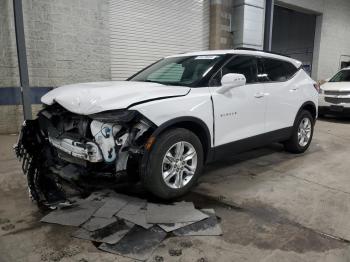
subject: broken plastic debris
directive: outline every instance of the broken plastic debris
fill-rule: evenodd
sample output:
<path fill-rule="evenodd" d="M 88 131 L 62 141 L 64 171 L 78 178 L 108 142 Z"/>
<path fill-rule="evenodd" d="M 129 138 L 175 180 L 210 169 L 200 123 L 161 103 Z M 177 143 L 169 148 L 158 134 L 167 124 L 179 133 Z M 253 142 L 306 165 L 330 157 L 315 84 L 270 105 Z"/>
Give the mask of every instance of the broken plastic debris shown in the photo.
<path fill-rule="evenodd" d="M 81 228 L 72 234 L 73 237 L 102 243 L 99 248 L 102 250 L 138 260 L 145 260 L 149 258 L 153 251 L 161 242 L 166 236 L 168 231 L 177 236 L 214 236 L 221 235 L 222 231 L 217 218 L 213 209 L 207 209 L 197 210 L 194 206 L 192 202 L 178 202 L 171 205 L 165 205 L 149 203 L 145 200 L 116 193 L 113 191 L 105 190 L 95 192 L 85 199 L 78 198 L 70 202 L 72 205 L 63 205 L 57 210 L 50 213 L 41 220 L 42 222 L 53 223 L 72 226 L 80 226 Z"/>
<path fill-rule="evenodd" d="M 158 227 L 155 226 L 147 230 L 138 226 L 134 226 L 130 231 L 130 232 L 117 243 L 113 245 L 107 244 L 101 244 L 99 247 L 101 250 L 120 255 L 134 259 L 143 261 L 148 259 L 161 242 L 166 236 L 168 234 Z"/>
<path fill-rule="evenodd" d="M 121 240 L 131 229 L 134 225 L 134 224 L 125 222 L 120 220 L 117 221 L 105 227 L 98 230 L 92 232 L 87 230 L 83 228 L 81 228 L 73 233 L 72 235 L 73 237 L 88 240 L 97 242 L 101 242 L 110 244 L 114 244 Z"/>
<path fill-rule="evenodd" d="M 163 224 L 175 223 L 186 222 L 194 222 L 202 220 L 209 217 L 208 215 L 201 212 L 194 207 L 193 203 L 189 202 L 178 202 L 171 205 L 165 205 L 149 203 L 148 202 L 146 216 L 146 220 L 148 223 Z"/>
<path fill-rule="evenodd" d="M 82 225 L 82 229 L 83 228 L 89 231 L 95 231 L 99 229 L 103 228 L 117 221 L 117 219 L 116 217 L 108 218 L 95 217 L 91 217 L 87 222 Z"/>
<path fill-rule="evenodd" d="M 222 231 L 217 218 L 213 209 L 202 209 L 203 212 L 209 215 L 209 217 L 205 219 L 187 226 L 178 229 L 174 231 L 173 230 L 174 235 L 179 236 L 215 236 L 222 235 Z"/>
<path fill-rule="evenodd" d="M 93 214 L 104 202 L 88 201 L 82 201 L 79 205 L 70 208 L 58 209 L 51 212 L 47 215 L 41 219 L 41 222 L 51 223 L 69 226 L 79 226 L 88 220 Z"/>
<path fill-rule="evenodd" d="M 94 215 L 96 217 L 107 218 L 111 218 L 115 214 L 129 202 L 125 199 L 113 197 L 114 198 L 107 198 L 105 201 L 104 205 L 99 209 L 98 209 Z"/>
<path fill-rule="evenodd" d="M 196 222 L 181 222 L 177 223 L 162 224 L 158 224 L 158 226 L 167 232 L 170 232 L 175 230 L 189 225 L 194 223 Z"/>
<path fill-rule="evenodd" d="M 146 211 L 145 209 L 146 205 L 146 201 L 140 200 L 138 201 L 134 201 L 130 202 L 119 211 L 116 215 L 118 217 L 122 219 L 124 219 L 142 227 L 146 229 L 152 228 L 153 224 L 147 223 L 146 218 Z"/>

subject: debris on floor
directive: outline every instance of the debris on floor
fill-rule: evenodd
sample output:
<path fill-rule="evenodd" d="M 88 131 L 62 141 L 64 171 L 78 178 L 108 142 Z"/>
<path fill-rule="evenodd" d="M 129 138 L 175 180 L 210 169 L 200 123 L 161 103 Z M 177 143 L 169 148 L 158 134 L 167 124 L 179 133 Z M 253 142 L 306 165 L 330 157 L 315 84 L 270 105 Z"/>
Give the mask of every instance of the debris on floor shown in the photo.
<path fill-rule="evenodd" d="M 117 217 L 129 221 L 146 229 L 152 228 L 153 224 L 151 224 L 147 223 L 146 218 L 146 206 L 147 202 L 143 200 L 134 200 L 130 202 L 116 214 Z"/>
<path fill-rule="evenodd" d="M 121 240 L 129 231 L 133 228 L 134 224 L 119 220 L 103 228 L 99 229 L 95 231 L 89 231 L 83 228 L 81 228 L 77 231 L 72 234 L 73 237 L 92 241 L 97 242 L 107 243 L 110 244 L 114 244 Z"/>
<path fill-rule="evenodd" d="M 113 191 L 98 191 L 91 194 L 86 199 L 76 199 L 71 201 L 72 204 L 68 206 L 59 206 L 53 211 L 41 219 L 42 222 L 79 227 L 72 235 L 72 237 L 92 241 L 96 243 L 102 243 L 97 247 L 101 250 L 138 260 L 146 260 L 150 257 L 152 253 L 167 236 L 170 231 L 172 235 L 179 236 L 217 236 L 222 234 L 221 227 L 213 209 L 205 209 L 199 210 L 195 208 L 193 202 L 177 202 L 169 205 L 150 203 L 142 199 L 116 193 Z"/>
<path fill-rule="evenodd" d="M 69 226 L 80 226 L 89 219 L 98 208 L 100 208 L 103 202 L 97 201 L 81 201 L 66 208 L 60 208 L 51 212 L 47 215 L 41 219 L 41 222 L 51 223 Z"/>
<path fill-rule="evenodd" d="M 193 203 L 189 202 L 179 202 L 172 205 L 165 205 L 149 203 L 147 206 L 146 219 L 148 223 L 164 224 L 171 223 L 186 222 L 190 222 L 199 221 L 209 217 L 209 216 L 198 210 L 194 207 Z"/>
<path fill-rule="evenodd" d="M 82 225 L 82 229 L 83 228 L 89 231 L 95 231 L 99 229 L 103 228 L 117 221 L 117 218 L 115 217 L 107 218 L 99 217 L 95 217 L 96 212 L 94 215 L 94 216 L 89 219 L 89 221 L 88 221 Z"/>
<path fill-rule="evenodd" d="M 217 218 L 213 209 L 202 209 L 201 211 L 204 213 L 208 214 L 209 216 L 208 218 L 186 226 L 173 231 L 174 235 L 179 236 L 217 236 L 222 235 L 222 231 Z"/>
<path fill-rule="evenodd" d="M 98 209 L 94 215 L 95 217 L 106 218 L 112 218 L 115 213 L 116 213 L 124 207 L 128 202 L 126 199 L 116 198 L 110 198 L 108 199 L 107 199 L 103 206 L 99 209 Z"/>
<path fill-rule="evenodd" d="M 163 229 L 163 230 L 167 232 L 171 232 L 175 230 L 186 226 L 192 224 L 196 222 L 180 222 L 178 223 L 172 223 L 162 224 L 158 224 L 159 227 Z"/>
<path fill-rule="evenodd" d="M 123 239 L 114 245 L 104 244 L 99 245 L 99 249 L 112 253 L 143 261 L 148 259 L 161 242 L 165 239 L 167 233 L 158 227 L 154 226 L 148 230 L 138 226 L 132 229 Z"/>

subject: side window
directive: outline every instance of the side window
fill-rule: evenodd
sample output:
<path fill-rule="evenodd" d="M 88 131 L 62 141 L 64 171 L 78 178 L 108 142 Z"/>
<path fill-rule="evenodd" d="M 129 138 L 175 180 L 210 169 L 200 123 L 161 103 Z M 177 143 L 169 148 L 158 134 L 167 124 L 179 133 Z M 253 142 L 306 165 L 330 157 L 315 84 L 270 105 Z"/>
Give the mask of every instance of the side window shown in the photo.
<path fill-rule="evenodd" d="M 246 83 L 248 84 L 257 82 L 257 58 L 256 58 L 252 56 L 236 56 L 231 60 L 220 70 L 216 74 L 211 80 L 210 82 L 210 86 L 220 86 L 221 84 L 221 79 L 223 75 L 230 73 L 234 73 L 243 74 L 246 78 L 247 82 Z"/>
<path fill-rule="evenodd" d="M 288 62 L 283 61 L 276 59 L 271 59 L 265 58 L 263 59 L 264 63 L 264 70 L 265 76 L 267 81 L 275 82 L 279 82 L 286 81 L 292 77 L 297 71 L 297 68 L 293 65 Z"/>
<path fill-rule="evenodd" d="M 289 79 L 295 75 L 295 74 L 298 70 L 295 66 L 288 62 L 284 62 L 284 67 L 286 70 L 288 80 Z"/>

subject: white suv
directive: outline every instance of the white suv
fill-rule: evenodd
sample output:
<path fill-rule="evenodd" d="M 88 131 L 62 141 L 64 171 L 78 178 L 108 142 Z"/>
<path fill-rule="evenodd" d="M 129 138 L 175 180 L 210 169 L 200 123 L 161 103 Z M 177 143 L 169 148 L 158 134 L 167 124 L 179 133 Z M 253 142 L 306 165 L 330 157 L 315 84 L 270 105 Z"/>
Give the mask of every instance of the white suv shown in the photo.
<path fill-rule="evenodd" d="M 321 86 L 319 100 L 319 115 L 323 115 L 328 113 L 333 114 L 340 114 L 350 116 L 350 67 L 341 70 L 336 74 L 328 81 Z"/>
<path fill-rule="evenodd" d="M 61 180 L 68 181 L 80 188 L 86 188 L 89 183 L 95 184 L 104 180 L 114 185 L 118 179 L 126 176 L 139 178 L 147 189 L 161 198 L 168 199 L 183 195 L 194 185 L 205 163 L 274 142 L 282 142 L 287 150 L 294 153 L 302 153 L 309 147 L 317 114 L 318 93 L 316 84 L 302 69 L 299 61 L 275 54 L 248 50 L 221 50 L 189 53 L 166 57 L 139 72 L 125 81 L 100 82 L 69 85 L 57 88 L 41 98 L 45 106 L 36 119 L 25 123 L 16 148 L 17 155 L 24 159 L 23 168 L 28 177 L 28 182 L 31 194 L 39 202 L 52 202 L 62 198 L 64 194 L 58 185 Z"/>

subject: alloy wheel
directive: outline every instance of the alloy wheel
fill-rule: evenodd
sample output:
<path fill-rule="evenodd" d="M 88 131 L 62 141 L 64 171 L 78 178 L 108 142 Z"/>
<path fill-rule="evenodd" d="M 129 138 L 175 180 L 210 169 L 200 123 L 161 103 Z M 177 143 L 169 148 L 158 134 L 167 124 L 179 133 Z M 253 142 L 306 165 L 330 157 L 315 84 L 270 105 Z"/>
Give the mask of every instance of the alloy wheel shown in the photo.
<path fill-rule="evenodd" d="M 305 147 L 308 144 L 311 137 L 312 131 L 312 124 L 310 119 L 306 117 L 304 118 L 303 118 L 299 125 L 298 132 L 298 142 L 301 147 Z"/>
<path fill-rule="evenodd" d="M 193 177 L 195 173 L 197 166 L 197 153 L 193 145 L 189 143 L 184 141 L 180 141 L 171 146 L 164 156 L 162 164 L 162 175 L 163 179 L 167 186 L 176 189 L 182 188 L 188 184 Z"/>

